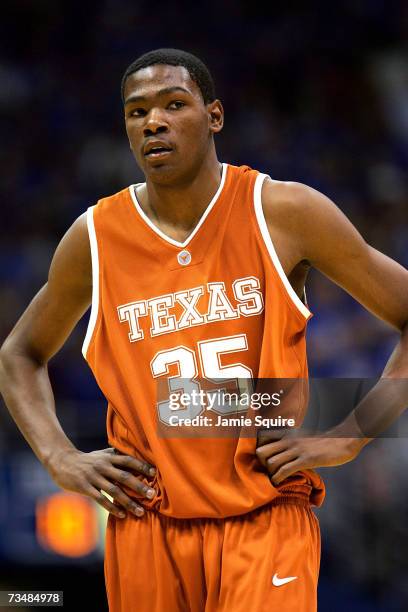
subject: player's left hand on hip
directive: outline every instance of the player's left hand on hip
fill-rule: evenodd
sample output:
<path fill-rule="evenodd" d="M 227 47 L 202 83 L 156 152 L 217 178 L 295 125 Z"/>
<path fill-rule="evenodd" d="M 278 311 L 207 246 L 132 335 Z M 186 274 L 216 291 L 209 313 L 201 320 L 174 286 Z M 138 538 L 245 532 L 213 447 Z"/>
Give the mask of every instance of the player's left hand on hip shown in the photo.
<path fill-rule="evenodd" d="M 256 455 L 271 477 L 272 482 L 276 485 L 299 470 L 340 465 L 348 462 L 355 458 L 361 449 L 355 438 L 337 437 L 326 436 L 322 433 L 318 435 L 308 435 L 303 431 L 295 430 L 287 433 L 267 431 L 257 438 L 259 445 L 256 451 Z"/>

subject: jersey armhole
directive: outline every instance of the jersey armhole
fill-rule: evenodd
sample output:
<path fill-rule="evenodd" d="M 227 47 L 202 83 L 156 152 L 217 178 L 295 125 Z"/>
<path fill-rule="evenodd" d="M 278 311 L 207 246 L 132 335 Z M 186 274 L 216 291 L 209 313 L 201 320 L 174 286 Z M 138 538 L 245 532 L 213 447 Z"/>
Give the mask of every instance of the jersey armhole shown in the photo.
<path fill-rule="evenodd" d="M 269 255 L 272 263 L 276 271 L 282 282 L 284 288 L 290 300 L 303 317 L 308 321 L 313 315 L 306 305 L 306 293 L 304 290 L 304 297 L 305 303 L 301 300 L 294 290 L 287 277 L 284 271 L 273 244 L 267 225 L 262 205 L 262 198 L 261 196 L 263 183 L 266 178 L 270 178 L 268 174 L 259 173 L 255 180 L 254 191 L 254 202 L 255 214 L 262 238 Z"/>
<path fill-rule="evenodd" d="M 82 353 L 85 359 L 87 358 L 87 354 L 90 342 L 92 338 L 98 316 L 99 306 L 99 263 L 98 248 L 93 215 L 95 206 L 92 206 L 87 209 L 87 225 L 90 245 L 92 268 L 92 298 L 90 314 L 86 333 L 82 348 Z"/>

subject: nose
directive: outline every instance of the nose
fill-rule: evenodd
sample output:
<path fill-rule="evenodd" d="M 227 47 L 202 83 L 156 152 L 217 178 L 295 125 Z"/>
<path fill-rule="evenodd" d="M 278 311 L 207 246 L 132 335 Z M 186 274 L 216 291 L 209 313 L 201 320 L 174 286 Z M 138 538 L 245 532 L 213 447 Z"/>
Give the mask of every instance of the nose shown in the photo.
<path fill-rule="evenodd" d="M 144 136 L 150 136 L 154 134 L 163 133 L 168 131 L 168 125 L 164 113 L 160 110 L 162 109 L 152 108 L 148 114 L 146 123 L 144 129 Z"/>

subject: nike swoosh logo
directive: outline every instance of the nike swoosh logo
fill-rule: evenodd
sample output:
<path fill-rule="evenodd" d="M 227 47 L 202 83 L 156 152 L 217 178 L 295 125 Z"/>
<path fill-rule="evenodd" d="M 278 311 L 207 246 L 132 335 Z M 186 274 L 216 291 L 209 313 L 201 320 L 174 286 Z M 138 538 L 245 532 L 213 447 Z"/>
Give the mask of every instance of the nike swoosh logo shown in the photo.
<path fill-rule="evenodd" d="M 298 578 L 297 576 L 291 576 L 284 578 L 279 578 L 277 573 L 273 576 L 272 581 L 273 585 L 278 587 L 288 583 Z"/>

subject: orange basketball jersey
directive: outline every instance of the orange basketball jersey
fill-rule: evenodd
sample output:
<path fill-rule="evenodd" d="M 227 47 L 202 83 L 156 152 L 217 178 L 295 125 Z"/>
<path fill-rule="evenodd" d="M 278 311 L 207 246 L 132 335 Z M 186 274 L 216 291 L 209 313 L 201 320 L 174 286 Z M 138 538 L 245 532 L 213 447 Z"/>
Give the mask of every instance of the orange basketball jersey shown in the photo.
<path fill-rule="evenodd" d="M 312 315 L 293 290 L 280 264 L 270 237 L 262 210 L 261 191 L 265 175 L 246 167 L 223 164 L 220 185 L 198 224 L 185 242 L 180 243 L 163 234 L 148 218 L 137 201 L 136 184 L 88 208 L 88 226 L 92 256 L 93 290 L 90 319 L 82 351 L 108 401 L 107 427 L 109 443 L 120 451 L 144 459 L 155 466 L 158 474 L 149 482 L 159 493 L 153 500 L 140 500 L 146 508 L 152 507 L 166 515 L 180 518 L 232 516 L 248 512 L 275 499 L 284 501 L 286 496 L 310 496 L 311 502 L 320 506 L 324 496 L 324 486 L 319 476 L 311 470 L 301 471 L 275 488 L 255 455 L 256 437 L 225 436 L 181 437 L 176 430 L 173 437 L 161 435 L 160 425 L 169 426 L 184 410 L 175 411 L 157 392 L 161 382 L 170 395 L 187 381 L 198 391 L 202 381 L 281 377 L 294 379 L 307 378 L 307 366 L 305 336 L 307 321 Z M 191 416 L 208 413 L 208 407 L 199 406 L 186 412 Z"/>

